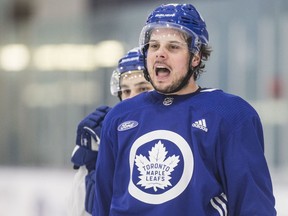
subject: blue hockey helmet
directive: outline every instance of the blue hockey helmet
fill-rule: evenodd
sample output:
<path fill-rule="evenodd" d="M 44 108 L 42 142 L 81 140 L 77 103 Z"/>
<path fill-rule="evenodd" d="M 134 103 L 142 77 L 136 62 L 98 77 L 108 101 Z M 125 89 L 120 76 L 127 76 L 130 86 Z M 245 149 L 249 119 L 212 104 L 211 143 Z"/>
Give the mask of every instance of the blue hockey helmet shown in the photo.
<path fill-rule="evenodd" d="M 155 9 L 148 17 L 146 23 L 142 30 L 140 35 L 139 42 L 141 49 L 144 53 L 147 48 L 146 44 L 149 42 L 150 36 L 153 29 L 164 28 L 172 28 L 185 33 L 191 41 L 188 45 L 189 50 L 194 54 L 199 52 L 202 45 L 208 45 L 209 37 L 205 22 L 201 15 L 192 4 L 163 4 Z"/>
<path fill-rule="evenodd" d="M 130 73 L 140 72 L 142 73 L 144 69 L 144 58 L 139 48 L 137 47 L 132 49 L 127 53 L 127 54 L 118 61 L 118 66 L 113 72 L 111 77 L 110 86 L 110 90 L 112 95 L 115 96 L 119 96 L 119 92 L 121 91 L 120 80 L 121 77 L 123 77 L 123 74 Z"/>

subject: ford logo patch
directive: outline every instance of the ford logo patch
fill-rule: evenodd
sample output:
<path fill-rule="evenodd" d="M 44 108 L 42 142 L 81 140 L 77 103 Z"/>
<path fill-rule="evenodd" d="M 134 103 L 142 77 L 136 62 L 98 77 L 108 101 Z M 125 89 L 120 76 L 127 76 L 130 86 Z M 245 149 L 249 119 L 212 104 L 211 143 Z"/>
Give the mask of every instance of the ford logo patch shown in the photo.
<path fill-rule="evenodd" d="M 126 121 L 120 124 L 117 129 L 119 130 L 117 131 L 123 131 L 128 130 L 134 128 L 138 125 L 138 122 L 132 120 L 130 121 Z"/>

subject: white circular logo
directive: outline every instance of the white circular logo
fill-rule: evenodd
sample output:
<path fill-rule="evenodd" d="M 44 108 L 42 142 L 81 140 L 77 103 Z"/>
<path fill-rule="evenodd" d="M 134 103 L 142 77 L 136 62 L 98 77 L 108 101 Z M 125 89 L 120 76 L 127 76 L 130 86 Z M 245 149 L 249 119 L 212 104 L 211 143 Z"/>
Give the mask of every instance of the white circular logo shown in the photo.
<path fill-rule="evenodd" d="M 171 131 L 165 130 L 157 130 L 147 133 L 140 137 L 134 142 L 130 151 L 129 161 L 130 167 L 130 181 L 128 186 L 128 190 L 131 195 L 135 198 L 143 202 L 150 204 L 160 204 L 168 201 L 173 199 L 179 195 L 185 190 L 189 183 L 192 177 L 194 166 L 194 160 L 193 155 L 191 149 L 189 145 L 183 137 L 176 133 Z M 136 165 L 141 174 L 141 166 L 138 164 L 142 164 L 148 160 L 144 158 L 143 155 L 137 155 L 137 150 L 142 146 L 154 140 L 158 141 L 149 153 L 153 155 L 153 151 L 162 152 L 165 156 L 167 152 L 164 145 L 161 141 L 165 140 L 170 142 L 176 145 L 179 149 L 182 155 L 183 159 L 183 172 L 178 182 L 174 185 L 167 183 L 171 187 L 162 193 L 152 194 L 138 188 L 133 181 L 133 167 Z M 162 171 L 162 179 L 164 182 L 166 176 L 171 173 L 173 174 L 173 168 L 176 167 L 179 161 L 179 157 L 174 155 L 170 159 L 173 163 L 173 165 L 169 167 L 165 165 L 165 161 L 163 159 L 161 163 L 150 162 L 143 165 L 142 172 L 148 173 L 149 168 L 149 174 L 157 172 L 158 174 Z M 145 185 L 145 188 L 153 188 L 156 192 L 158 184 L 151 184 L 149 185 L 145 183 L 145 180 L 139 177 L 141 180 L 137 184 Z M 154 180 L 151 176 L 147 176 L 155 181 L 160 180 L 154 176 Z M 173 178 L 173 175 L 166 178 L 169 179 Z M 161 185 L 162 189 L 166 186 L 162 186 Z M 159 179 L 160 175 L 157 175 Z M 153 170 L 151 169 L 153 165 Z"/>
<path fill-rule="evenodd" d="M 168 106 L 172 104 L 174 99 L 173 97 L 166 97 L 163 102 L 163 105 Z"/>

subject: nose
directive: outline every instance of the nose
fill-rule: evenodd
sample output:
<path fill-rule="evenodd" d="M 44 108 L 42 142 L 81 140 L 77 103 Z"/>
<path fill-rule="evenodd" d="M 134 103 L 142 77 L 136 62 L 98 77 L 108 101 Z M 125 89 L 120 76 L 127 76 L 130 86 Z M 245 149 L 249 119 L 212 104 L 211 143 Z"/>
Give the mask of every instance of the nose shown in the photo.
<path fill-rule="evenodd" d="M 156 58 L 166 58 L 167 54 L 165 48 L 162 46 L 160 46 L 156 53 Z"/>

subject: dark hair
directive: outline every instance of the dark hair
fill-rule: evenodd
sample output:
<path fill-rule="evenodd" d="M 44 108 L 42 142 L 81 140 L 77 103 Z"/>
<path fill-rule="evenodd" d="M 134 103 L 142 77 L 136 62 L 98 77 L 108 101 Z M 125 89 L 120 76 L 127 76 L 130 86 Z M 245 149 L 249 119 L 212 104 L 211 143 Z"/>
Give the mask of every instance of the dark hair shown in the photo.
<path fill-rule="evenodd" d="M 212 50 L 212 47 L 207 45 L 202 45 L 199 53 L 201 59 L 199 64 L 195 70 L 193 74 L 194 81 L 195 80 L 197 80 L 204 71 L 205 73 L 205 63 L 209 58 L 211 54 Z"/>

